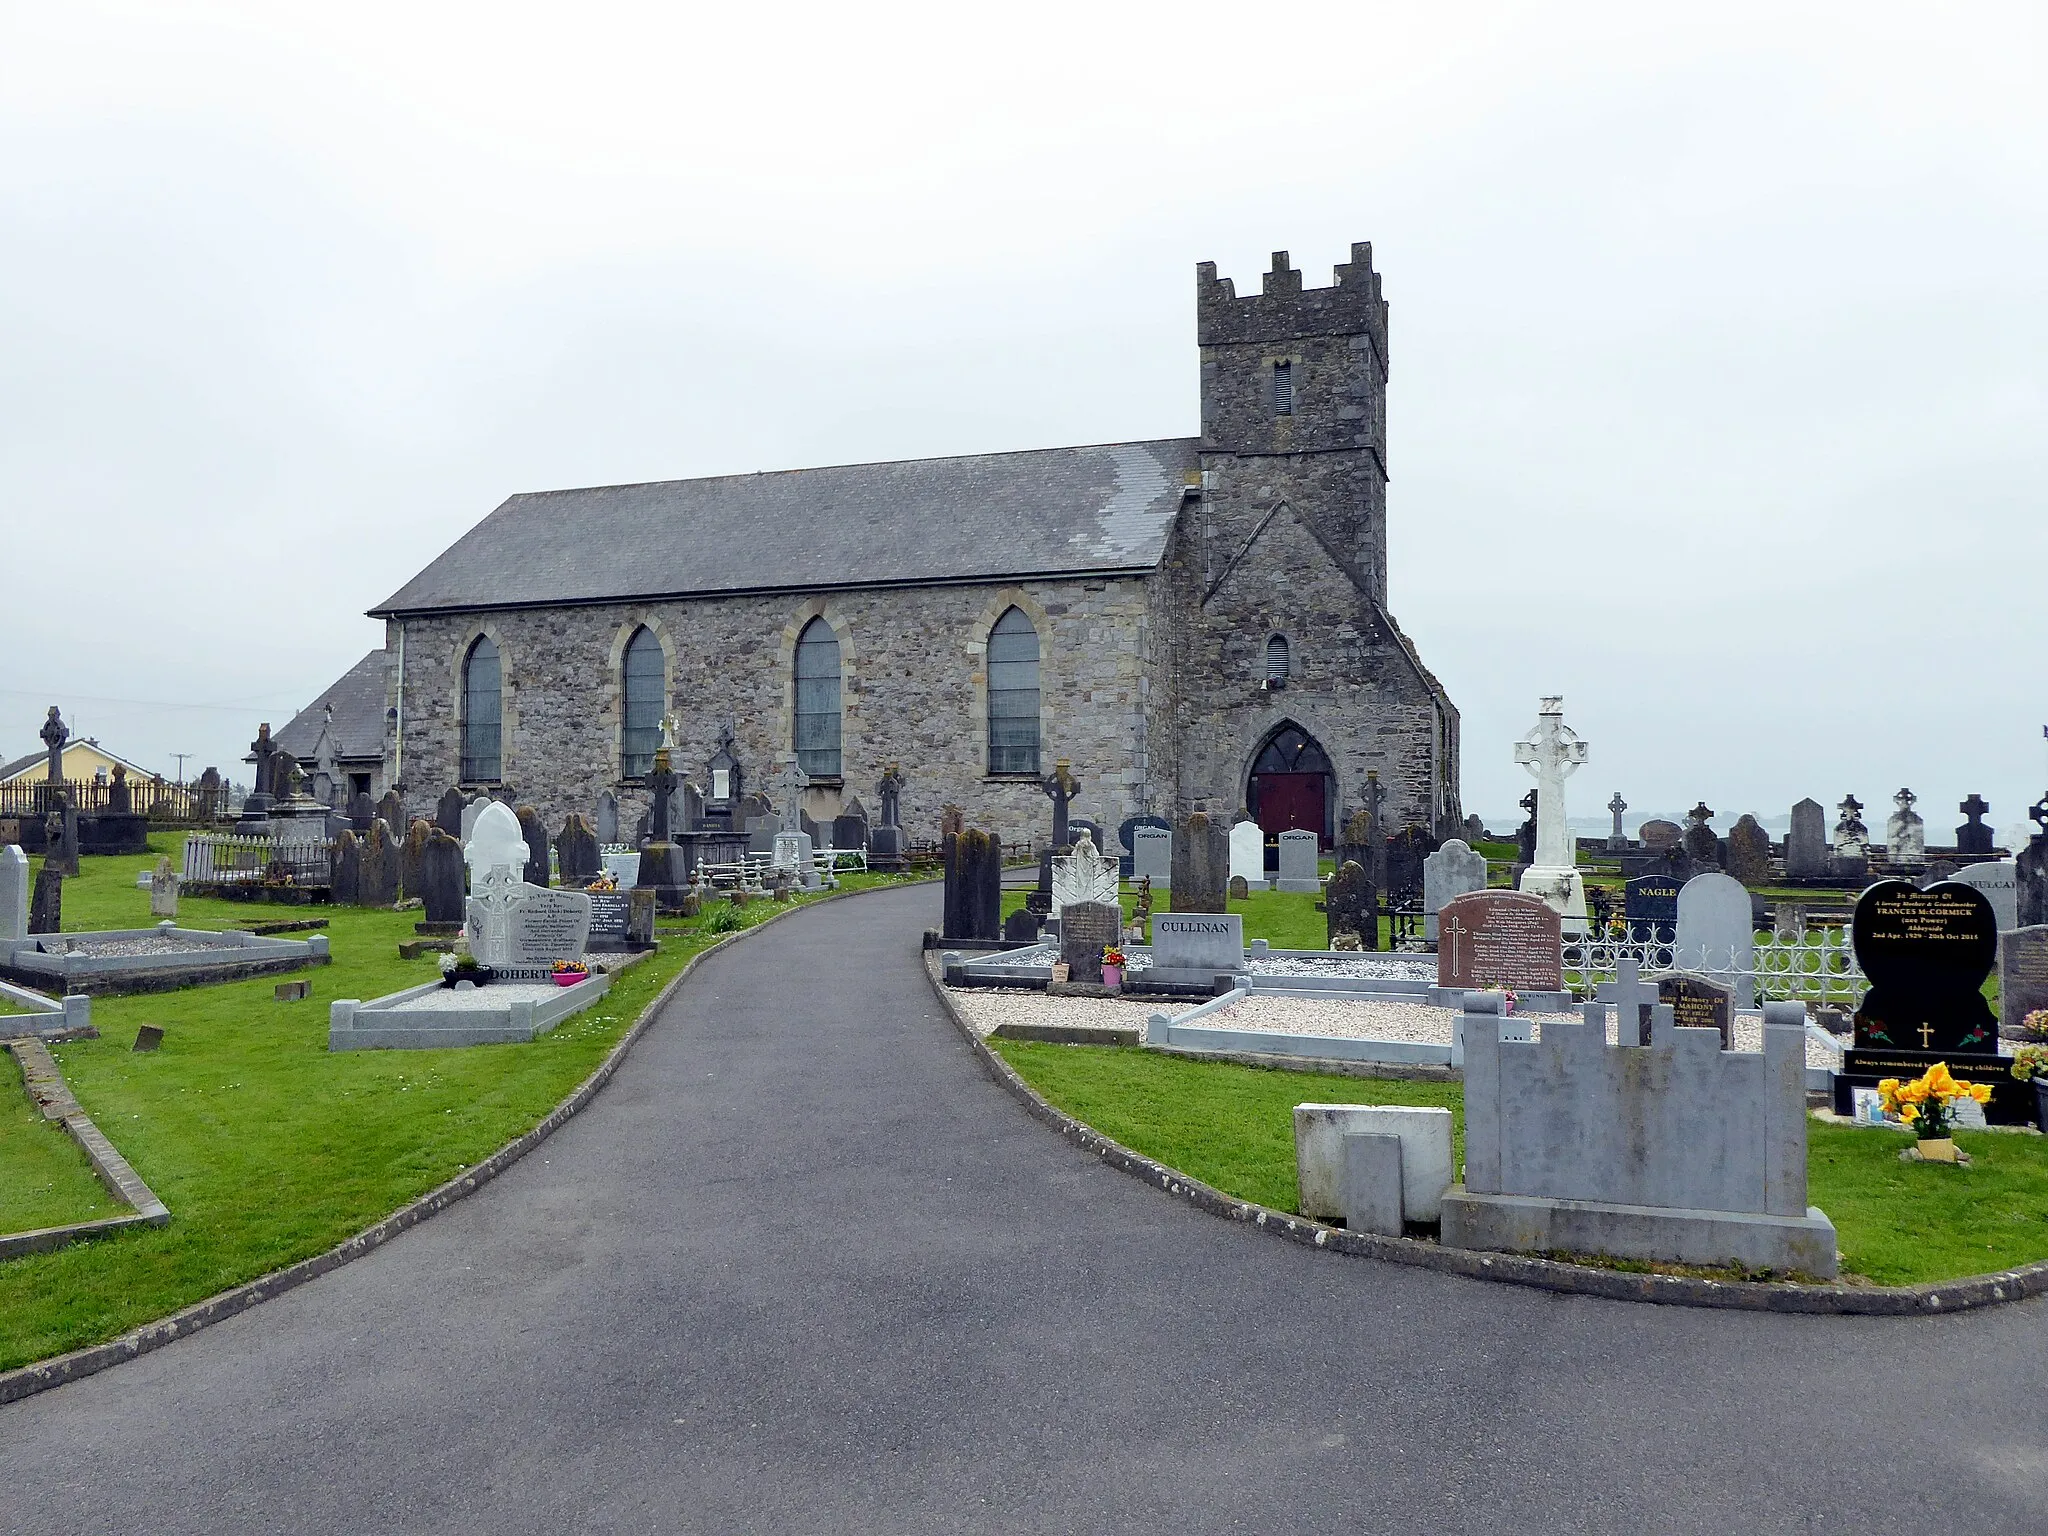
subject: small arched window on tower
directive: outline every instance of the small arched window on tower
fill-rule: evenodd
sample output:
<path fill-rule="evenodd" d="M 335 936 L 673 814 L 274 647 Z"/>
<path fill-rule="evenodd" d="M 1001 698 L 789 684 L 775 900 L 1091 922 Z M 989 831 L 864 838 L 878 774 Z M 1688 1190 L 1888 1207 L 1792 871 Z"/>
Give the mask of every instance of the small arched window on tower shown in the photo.
<path fill-rule="evenodd" d="M 809 776 L 835 778 L 841 776 L 841 659 L 839 642 L 831 626 L 821 618 L 814 618 L 801 632 L 796 646 L 794 664 L 795 704 L 793 744 L 801 770 Z"/>
<path fill-rule="evenodd" d="M 502 671 L 499 649 L 488 636 L 480 636 L 472 645 L 463 663 L 462 684 L 461 779 L 466 783 L 495 782 L 501 778 Z"/>
<path fill-rule="evenodd" d="M 621 774 L 626 779 L 641 778 L 652 770 L 654 754 L 661 744 L 664 703 L 664 657 L 659 640 L 643 625 L 630 637 L 622 659 L 623 718 Z"/>
<path fill-rule="evenodd" d="M 1274 634 L 1267 641 L 1265 651 L 1265 667 L 1262 685 L 1268 690 L 1277 690 L 1285 687 L 1289 675 L 1291 658 L 1289 643 L 1282 635 Z"/>
<path fill-rule="evenodd" d="M 1037 633 L 1027 616 L 1014 606 L 1006 610 L 990 632 L 987 650 L 988 724 L 988 773 L 1038 774 L 1040 761 L 1040 647 Z"/>
<path fill-rule="evenodd" d="M 1291 361 L 1278 361 L 1273 364 L 1272 383 L 1272 402 L 1275 416 L 1291 416 L 1294 412 L 1294 386 Z"/>

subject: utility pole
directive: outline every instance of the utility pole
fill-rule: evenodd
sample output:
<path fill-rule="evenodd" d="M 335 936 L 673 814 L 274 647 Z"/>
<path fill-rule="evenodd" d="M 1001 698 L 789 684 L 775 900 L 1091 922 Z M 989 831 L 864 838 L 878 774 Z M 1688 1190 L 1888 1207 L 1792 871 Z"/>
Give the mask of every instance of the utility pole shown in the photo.
<path fill-rule="evenodd" d="M 181 788 L 184 782 L 183 765 L 184 760 L 193 754 L 183 752 L 171 753 L 177 760 L 177 783 Z"/>

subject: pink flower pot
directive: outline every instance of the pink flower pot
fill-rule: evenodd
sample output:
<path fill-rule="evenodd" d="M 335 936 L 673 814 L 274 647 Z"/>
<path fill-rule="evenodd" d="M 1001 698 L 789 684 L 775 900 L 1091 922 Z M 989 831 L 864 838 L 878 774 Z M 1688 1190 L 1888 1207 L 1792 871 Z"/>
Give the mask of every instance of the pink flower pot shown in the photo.
<path fill-rule="evenodd" d="M 588 972 L 582 973 L 554 973 L 552 977 L 553 983 L 559 987 L 569 987 L 580 983 L 588 979 Z"/>
<path fill-rule="evenodd" d="M 1109 989 L 1120 989 L 1123 977 L 1123 967 L 1112 965 L 1104 965 L 1103 970 L 1103 984 Z"/>

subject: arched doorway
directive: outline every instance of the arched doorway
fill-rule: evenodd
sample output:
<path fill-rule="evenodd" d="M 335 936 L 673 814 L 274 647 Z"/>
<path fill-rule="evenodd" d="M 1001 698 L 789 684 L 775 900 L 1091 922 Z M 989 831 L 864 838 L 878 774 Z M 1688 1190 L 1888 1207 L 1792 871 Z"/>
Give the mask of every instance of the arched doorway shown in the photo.
<path fill-rule="evenodd" d="M 1331 812 L 1335 802 L 1334 776 L 1327 755 L 1313 737 L 1290 720 L 1275 728 L 1254 759 L 1247 787 L 1246 806 L 1270 840 L 1283 831 L 1299 829 L 1314 831 L 1325 847 L 1332 841 Z"/>

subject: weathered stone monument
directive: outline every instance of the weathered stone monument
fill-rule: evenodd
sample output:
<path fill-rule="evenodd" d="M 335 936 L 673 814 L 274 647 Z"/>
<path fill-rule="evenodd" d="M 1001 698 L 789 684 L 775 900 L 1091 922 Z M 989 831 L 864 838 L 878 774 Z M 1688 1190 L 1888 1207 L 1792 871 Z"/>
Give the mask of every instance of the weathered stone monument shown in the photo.
<path fill-rule="evenodd" d="M 1437 943 L 1439 913 L 1445 904 L 1458 896 L 1485 889 L 1487 880 L 1487 860 L 1463 840 L 1453 838 L 1424 860 L 1423 881 L 1424 935 L 1426 942 Z"/>
<path fill-rule="evenodd" d="M 1585 930 L 1586 906 L 1583 880 L 1576 866 L 1576 845 L 1567 824 L 1565 780 L 1589 759 L 1589 747 L 1563 721 L 1562 696 L 1547 696 L 1540 700 L 1538 724 L 1514 747 L 1514 760 L 1537 779 L 1535 813 L 1536 833 L 1530 866 L 1521 873 L 1519 889 L 1546 902 L 1562 917 L 1566 930 L 1581 935 Z"/>
<path fill-rule="evenodd" d="M 1762 1053 L 1724 1051 L 1714 1031 L 1677 1028 L 1669 1005 L 1654 1004 L 1650 1045 L 1634 1045 L 1639 989 L 1632 962 L 1624 962 L 1618 1046 L 1607 1043 L 1606 1001 L 1584 1004 L 1577 1023 L 1544 1024 L 1541 1040 L 1505 1041 L 1497 997 L 1474 993 L 1462 1022 L 1465 1095 L 1465 1182 L 1443 1196 L 1441 1229 L 1444 1246 L 1485 1250 L 1588 1253 L 1703 1265 L 1731 1264 L 1831 1278 L 1839 1268 L 1835 1232 L 1826 1215 L 1806 1202 L 1805 1009 L 1796 1003 L 1767 1005 Z"/>
<path fill-rule="evenodd" d="M 601 848 L 619 847 L 621 841 L 618 801 L 613 791 L 606 789 L 599 794 L 595 807 L 594 828 Z"/>
<path fill-rule="evenodd" d="M 423 904 L 423 921 L 415 925 L 418 932 L 428 934 L 447 934 L 459 931 L 464 919 L 465 869 L 462 843 L 436 825 L 428 831 L 422 844 L 420 860 L 421 870 L 419 895 Z"/>
<path fill-rule="evenodd" d="M 2021 1026 L 2028 1015 L 2048 1009 L 2048 926 L 2035 925 L 2016 929 L 2001 935 L 1999 946 L 2001 1034 L 2010 1039 L 2021 1039 Z M 6 883 L 0 879 L 0 893 L 4 893 Z"/>
<path fill-rule="evenodd" d="M 1730 830 L 1727 840 L 1727 874 L 1746 885 L 1766 885 L 1772 877 L 1771 842 L 1769 836 L 1753 814 L 1744 813 Z"/>
<path fill-rule="evenodd" d="M 1623 826 L 1623 816 L 1629 807 L 1625 800 L 1617 789 L 1607 807 L 1613 819 L 1608 842 L 1608 851 L 1613 852 L 1625 851 L 1629 845 Z"/>
<path fill-rule="evenodd" d="M 1893 865 L 1916 867 L 1925 862 L 1925 832 L 1923 819 L 1913 808 L 1918 798 L 1910 789 L 1902 787 L 1894 796 L 1895 811 L 1887 821 L 1887 857 Z"/>
<path fill-rule="evenodd" d="M 1379 946 L 1378 898 L 1366 870 L 1355 861 L 1347 861 L 1331 878 L 1325 892 L 1326 933 L 1328 946 L 1334 950 L 1339 934 L 1353 935 L 1362 950 L 1376 950 Z"/>
<path fill-rule="evenodd" d="M 1221 822 L 1195 811 L 1181 824 L 1175 836 L 1169 894 L 1174 912 L 1226 912 L 1230 862 L 1230 836 Z"/>
<path fill-rule="evenodd" d="M 389 824 L 379 817 L 373 817 L 364 850 L 362 894 L 364 904 L 381 908 L 395 907 L 399 899 L 402 879 L 403 849 L 393 836 Z"/>
<path fill-rule="evenodd" d="M 878 783 L 879 823 L 871 829 L 867 860 L 869 868 L 883 872 L 900 871 L 907 866 L 907 849 L 900 821 L 900 799 L 905 780 L 900 766 L 892 761 Z"/>
<path fill-rule="evenodd" d="M 597 878 L 602 872 L 601 842 L 591 821 L 579 813 L 571 812 L 566 816 L 562 827 L 555 840 L 556 861 L 560 883 L 567 888 L 581 888 Z"/>
<path fill-rule="evenodd" d="M 1829 867 L 1829 849 L 1824 809 L 1818 802 L 1806 797 L 1793 806 L 1785 846 L 1786 876 L 1798 880 L 1817 879 L 1826 875 Z"/>
<path fill-rule="evenodd" d="M 1706 871 L 1717 870 L 1721 864 L 1721 848 L 1719 838 L 1712 829 L 1711 822 L 1716 813 L 1701 799 L 1688 814 L 1688 821 L 1681 840 L 1685 852 L 1696 868 Z"/>
<path fill-rule="evenodd" d="M 330 857 L 329 878 L 330 901 L 335 905 L 355 906 L 360 904 L 361 872 L 361 854 L 359 840 L 353 830 L 345 829 L 335 839 Z"/>
<path fill-rule="evenodd" d="M 1120 908 L 1115 904 L 1090 901 L 1072 903 L 1061 913 L 1060 936 L 1060 956 L 1069 968 L 1069 982 L 1098 985 L 1103 982 L 1103 950 L 1120 943 L 1121 935 Z"/>
<path fill-rule="evenodd" d="M 64 876 L 61 870 L 53 867 L 46 861 L 36 874 L 28 912 L 27 929 L 28 934 L 54 934 L 62 931 L 62 887 Z"/>
<path fill-rule="evenodd" d="M 1001 843 L 995 836 L 970 827 L 946 839 L 944 849 L 943 937 L 949 940 L 993 942 L 1001 936 Z"/>
<path fill-rule="evenodd" d="M 458 788 L 451 787 L 438 799 L 433 820 L 440 830 L 452 837 L 459 837 L 463 829 L 463 818 L 467 799 Z"/>

